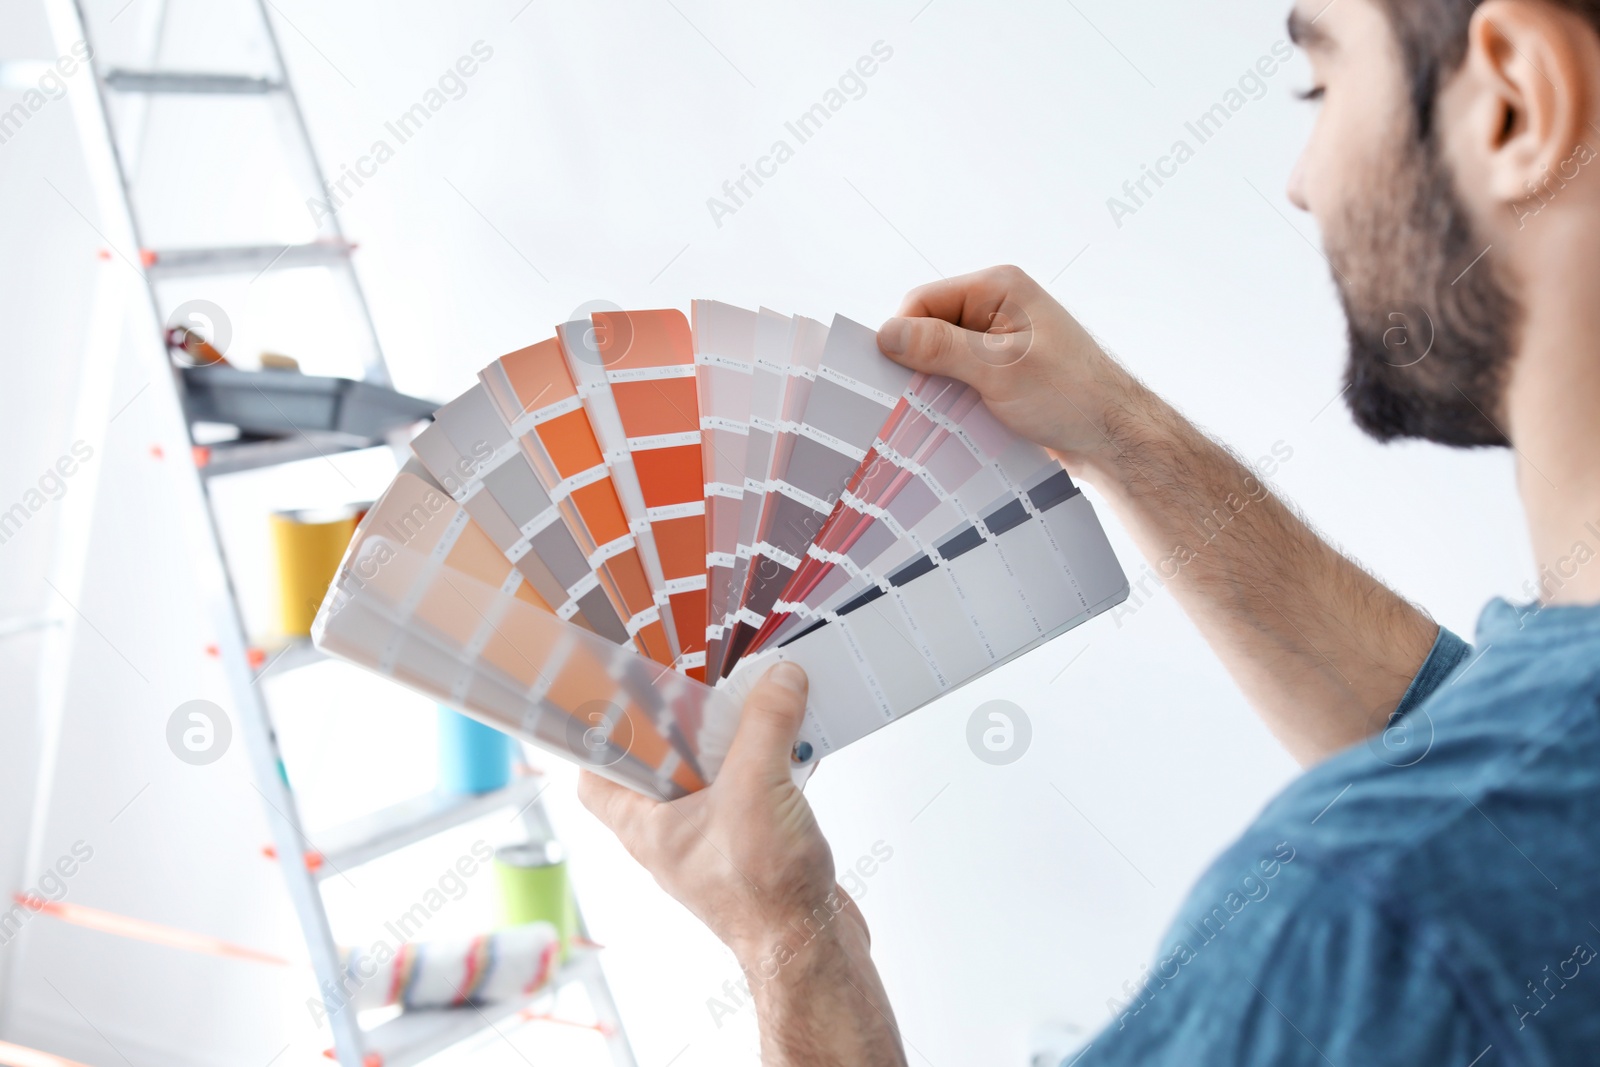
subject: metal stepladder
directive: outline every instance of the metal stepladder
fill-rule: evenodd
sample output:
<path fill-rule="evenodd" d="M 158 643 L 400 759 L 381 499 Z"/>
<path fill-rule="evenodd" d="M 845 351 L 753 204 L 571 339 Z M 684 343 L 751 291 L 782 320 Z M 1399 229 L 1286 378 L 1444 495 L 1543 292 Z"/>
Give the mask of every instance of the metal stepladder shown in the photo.
<path fill-rule="evenodd" d="M 309 196 L 322 196 L 327 188 L 264 0 L 242 0 L 258 23 L 269 70 L 245 74 L 159 69 L 167 0 L 153 0 L 139 16 L 145 20 L 138 50 L 147 69 L 109 67 L 96 49 L 86 77 L 69 87 L 106 237 L 118 257 L 137 249 L 144 291 L 124 308 L 140 341 L 137 357 L 155 392 L 173 386 L 159 401 L 196 460 L 182 466 L 178 515 L 207 607 L 240 732 L 273 834 L 273 847 L 304 932 L 319 986 L 337 991 L 344 970 L 319 885 L 329 874 L 374 860 L 500 809 L 518 810 L 528 840 L 542 843 L 555 836 L 538 795 L 540 779 L 529 775 L 483 797 L 426 793 L 310 839 L 300 829 L 297 802 L 283 769 L 262 678 L 318 661 L 322 656 L 305 641 L 266 661 L 249 643 L 208 487 L 210 479 L 339 452 L 383 446 L 386 441 L 307 431 L 280 438 L 197 445 L 184 411 L 184 379 L 167 351 L 163 286 L 169 279 L 264 273 L 269 270 L 319 266 L 334 274 L 368 343 L 362 355 L 363 382 L 387 388 L 390 378 L 352 259 L 353 249 L 332 212 L 315 217 L 316 238 L 301 244 L 153 249 L 145 244 L 136 188 L 140 152 L 130 151 L 113 100 L 147 104 L 156 96 L 198 94 L 218 98 L 268 99 L 288 143 L 283 149 Z M 405 1012 L 367 1031 L 352 1012 L 327 1004 L 334 1056 L 341 1067 L 407 1067 L 445 1050 L 528 1007 L 528 1001 L 453 1009 Z M 582 984 L 601 1026 L 614 1065 L 634 1067 L 635 1061 L 602 970 L 594 953 L 580 953 L 564 965 L 553 982 Z M 41 862 L 43 816 L 50 797 L 65 694 L 65 686 L 44 686 L 41 698 L 41 770 L 24 884 L 31 884 Z M 96 40 L 82 0 L 45 0 L 59 55 Z M 109 381 L 116 348 L 102 328 L 90 371 Z M 57 560 L 56 568 L 82 566 L 83 560 Z M 130 112 L 144 134 L 143 108 Z M 84 553 L 87 538 L 73 538 L 75 552 Z"/>

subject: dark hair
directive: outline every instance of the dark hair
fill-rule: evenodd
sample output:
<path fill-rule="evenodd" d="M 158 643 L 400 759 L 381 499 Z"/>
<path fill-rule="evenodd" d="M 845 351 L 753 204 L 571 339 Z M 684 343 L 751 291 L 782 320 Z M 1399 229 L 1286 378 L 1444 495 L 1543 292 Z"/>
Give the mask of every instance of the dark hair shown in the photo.
<path fill-rule="evenodd" d="M 1469 25 L 1480 0 L 1379 0 L 1395 31 L 1409 83 L 1418 138 L 1425 142 L 1433 137 L 1435 105 L 1444 80 L 1458 69 L 1465 58 Z M 1600 32 L 1600 0 L 1546 0 L 1556 6 L 1582 15 Z"/>

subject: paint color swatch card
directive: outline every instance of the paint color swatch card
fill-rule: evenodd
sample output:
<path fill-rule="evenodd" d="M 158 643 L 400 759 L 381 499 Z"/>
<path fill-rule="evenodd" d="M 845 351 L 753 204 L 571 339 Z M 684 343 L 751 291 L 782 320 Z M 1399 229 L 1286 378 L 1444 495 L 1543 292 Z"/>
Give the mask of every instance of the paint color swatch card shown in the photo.
<path fill-rule="evenodd" d="M 1123 601 L 1129 586 L 1090 504 L 1051 455 L 1004 428 L 966 385 L 909 371 L 880 355 L 873 330 L 839 316 L 831 323 L 697 300 L 691 310 L 612 311 L 557 326 L 554 337 L 497 359 L 412 442 L 415 455 L 360 526 L 313 629 L 318 647 L 402 682 L 494 726 L 654 796 L 681 796 L 713 781 L 737 724 L 740 698 L 768 665 L 784 658 L 804 665 L 811 679 L 810 705 L 793 760 L 801 781 L 821 758 Z"/>

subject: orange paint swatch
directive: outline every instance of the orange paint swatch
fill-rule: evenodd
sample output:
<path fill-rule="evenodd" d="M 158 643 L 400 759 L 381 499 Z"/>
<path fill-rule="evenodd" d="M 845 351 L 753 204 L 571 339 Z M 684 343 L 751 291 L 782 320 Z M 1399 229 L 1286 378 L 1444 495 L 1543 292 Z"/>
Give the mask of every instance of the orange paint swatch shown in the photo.
<path fill-rule="evenodd" d="M 602 463 L 604 459 L 586 413 L 581 410 L 575 410 L 540 424 L 535 432 L 546 453 L 554 464 L 558 476 L 563 479 L 593 468 Z"/>
<path fill-rule="evenodd" d="M 693 341 L 688 319 L 677 308 L 640 311 L 597 312 L 592 317 L 602 365 L 609 371 L 693 364 Z"/>
<path fill-rule="evenodd" d="M 682 578 L 705 573 L 704 530 L 705 516 L 693 515 L 677 519 L 659 520 L 652 524 L 664 571 L 669 579 Z"/>
<path fill-rule="evenodd" d="M 558 343 L 553 338 L 502 357 L 498 361 L 517 400 L 517 410 L 523 413 L 530 413 L 577 395 L 576 387 L 560 355 Z"/>
<path fill-rule="evenodd" d="M 701 471 L 701 447 L 698 443 L 636 452 L 633 459 L 647 507 L 654 508 L 703 501 L 704 486 Z"/>
<path fill-rule="evenodd" d="M 607 544 L 629 533 L 628 525 L 611 479 L 607 478 L 573 490 L 570 498 L 580 513 L 596 547 Z"/>
<path fill-rule="evenodd" d="M 650 380 L 617 382 L 612 385 L 612 391 L 627 434 L 631 438 L 699 431 L 699 405 L 695 380 L 692 376 Z"/>

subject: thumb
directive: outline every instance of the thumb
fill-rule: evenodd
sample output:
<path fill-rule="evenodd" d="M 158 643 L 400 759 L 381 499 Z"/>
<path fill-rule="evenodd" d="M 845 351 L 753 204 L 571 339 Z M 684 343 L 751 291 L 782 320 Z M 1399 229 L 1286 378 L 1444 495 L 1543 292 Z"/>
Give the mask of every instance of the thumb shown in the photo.
<path fill-rule="evenodd" d="M 928 317 L 895 317 L 884 322 L 877 334 L 879 349 L 891 359 L 913 370 L 956 379 L 976 388 L 978 384 L 973 378 L 984 369 L 983 361 L 974 358 L 977 335 L 943 319 Z"/>
<path fill-rule="evenodd" d="M 776 771 L 788 778 L 791 750 L 804 718 L 809 681 L 803 669 L 792 662 L 780 662 L 767 671 L 752 689 L 745 701 L 737 730 L 724 767 L 739 767 L 751 771 Z"/>

